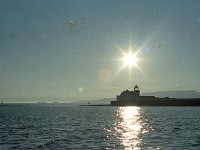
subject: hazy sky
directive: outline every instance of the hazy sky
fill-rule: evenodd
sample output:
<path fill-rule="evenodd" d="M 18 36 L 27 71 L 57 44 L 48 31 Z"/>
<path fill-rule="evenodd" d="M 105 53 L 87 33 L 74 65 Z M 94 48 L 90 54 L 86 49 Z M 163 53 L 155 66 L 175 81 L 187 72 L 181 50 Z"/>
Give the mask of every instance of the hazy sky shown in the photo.
<path fill-rule="evenodd" d="M 142 92 L 170 90 L 200 90 L 200 59 L 200 0 L 123 0 L 119 1 L 115 0 L 50 0 L 46 1 L 36 0 L 0 0 L 0 99 L 6 102 L 24 102 L 47 101 L 61 101 L 66 102 L 74 100 L 92 100 L 109 97 L 114 97 L 125 89 L 132 90 L 134 83 L 138 84 Z M 120 69 L 123 64 L 119 60 L 122 56 L 122 51 L 126 52 L 130 46 L 134 52 L 139 51 L 137 57 L 141 59 L 138 63 L 139 68 L 133 67 L 130 72 L 129 68 Z"/>

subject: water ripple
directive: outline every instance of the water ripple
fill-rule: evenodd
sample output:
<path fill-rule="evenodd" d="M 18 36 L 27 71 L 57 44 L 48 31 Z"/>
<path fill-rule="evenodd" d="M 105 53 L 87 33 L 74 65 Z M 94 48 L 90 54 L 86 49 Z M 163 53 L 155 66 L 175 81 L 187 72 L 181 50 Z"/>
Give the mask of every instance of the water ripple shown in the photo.
<path fill-rule="evenodd" d="M 200 117 L 199 119 L 200 112 L 199 107 L 120 107 L 81 107 L 75 106 L 23 105 L 9 105 L 4 107 L 0 107 L 0 150 L 43 149 L 200 149 L 200 136 L 199 132 L 200 128 Z"/>

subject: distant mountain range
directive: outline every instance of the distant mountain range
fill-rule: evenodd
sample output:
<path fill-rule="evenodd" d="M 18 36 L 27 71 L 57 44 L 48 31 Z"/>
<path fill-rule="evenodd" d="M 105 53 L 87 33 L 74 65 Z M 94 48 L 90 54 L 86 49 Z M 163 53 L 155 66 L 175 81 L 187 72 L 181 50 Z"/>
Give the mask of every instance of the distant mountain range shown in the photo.
<path fill-rule="evenodd" d="M 153 96 L 162 98 L 163 97 L 178 98 L 200 98 L 200 92 L 193 90 L 186 90 L 182 91 L 160 91 L 145 93 L 140 94 L 143 96 Z M 90 101 L 89 104 L 110 104 L 110 101 L 115 100 L 116 100 L 116 96 L 115 98 L 106 98 L 98 100 Z M 82 104 L 85 104 L 89 102 L 87 102 L 80 101 L 76 103 L 80 103 L 79 102 Z"/>

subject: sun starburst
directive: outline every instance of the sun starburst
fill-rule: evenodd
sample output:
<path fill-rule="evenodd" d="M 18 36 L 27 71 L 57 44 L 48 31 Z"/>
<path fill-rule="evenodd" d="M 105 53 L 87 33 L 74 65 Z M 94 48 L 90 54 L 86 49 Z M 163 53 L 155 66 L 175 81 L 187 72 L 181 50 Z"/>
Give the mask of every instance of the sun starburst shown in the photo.
<path fill-rule="evenodd" d="M 129 53 L 124 53 L 123 56 L 122 60 L 124 64 L 124 66 L 128 66 L 129 68 L 137 65 L 138 59 L 136 54 L 134 53 L 132 53 L 132 51 L 127 52 Z"/>
<path fill-rule="evenodd" d="M 139 50 L 133 50 L 131 46 L 130 45 L 128 50 L 121 50 L 122 55 L 120 59 L 119 59 L 122 64 L 122 68 L 121 66 L 120 71 L 128 67 L 129 71 L 132 72 L 130 71 L 134 68 L 141 70 L 140 69 L 138 64 L 140 60 L 139 55 Z"/>
<path fill-rule="evenodd" d="M 130 41 L 131 41 L 130 39 L 128 49 L 124 49 L 120 47 L 116 44 L 114 42 L 115 47 L 119 50 L 121 54 L 118 58 L 117 61 L 121 63 L 117 65 L 120 65 L 118 70 L 117 71 L 114 75 L 115 78 L 122 70 L 123 70 L 127 69 L 129 72 L 129 79 L 131 79 L 133 78 L 132 73 L 135 72 L 139 71 L 146 79 L 151 80 L 149 76 L 142 70 L 140 66 L 141 66 L 141 61 L 142 63 L 144 59 L 140 57 L 143 55 L 143 50 L 145 46 L 145 44 L 141 46 L 137 47 L 136 48 L 136 44 L 132 45 Z"/>

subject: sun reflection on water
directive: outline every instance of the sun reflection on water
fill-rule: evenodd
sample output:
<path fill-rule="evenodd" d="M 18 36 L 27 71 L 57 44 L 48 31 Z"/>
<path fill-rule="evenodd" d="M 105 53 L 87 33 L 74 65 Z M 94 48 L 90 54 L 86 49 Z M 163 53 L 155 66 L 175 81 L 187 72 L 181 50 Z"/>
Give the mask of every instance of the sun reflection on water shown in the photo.
<path fill-rule="evenodd" d="M 124 147 L 124 149 L 132 149 L 137 150 L 141 148 L 142 141 L 141 134 L 149 131 L 145 128 L 145 124 L 142 119 L 142 112 L 141 108 L 137 107 L 119 107 L 117 111 L 117 116 L 115 125 L 115 129 L 117 133 L 118 136 L 117 136 L 121 143 Z"/>

